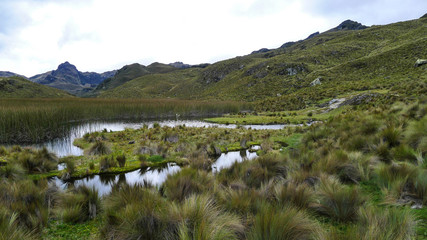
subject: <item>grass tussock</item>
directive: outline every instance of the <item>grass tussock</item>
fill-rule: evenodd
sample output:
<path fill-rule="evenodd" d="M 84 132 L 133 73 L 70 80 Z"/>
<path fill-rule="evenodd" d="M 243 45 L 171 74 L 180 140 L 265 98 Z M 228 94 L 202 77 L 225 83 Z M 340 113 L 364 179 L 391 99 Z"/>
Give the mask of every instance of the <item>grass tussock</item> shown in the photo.
<path fill-rule="evenodd" d="M 104 202 L 106 222 L 101 231 L 101 238 L 107 239 L 176 239 L 178 224 L 176 219 L 168 213 L 169 206 L 165 200 L 157 192 L 145 187 L 141 185 L 135 185 L 131 186 L 124 184 L 112 192 Z"/>
<path fill-rule="evenodd" d="M 324 176 L 322 177 L 318 186 L 316 190 L 316 204 L 313 205 L 313 209 L 318 213 L 329 217 L 334 220 L 341 222 L 349 222 L 357 220 L 357 211 L 361 205 L 365 200 L 361 194 L 357 187 L 351 187 L 341 184 L 336 178 Z"/>
<path fill-rule="evenodd" d="M 253 240 L 273 239 L 275 240 L 308 239 L 322 239 L 323 232 L 320 226 L 313 220 L 310 217 L 305 211 L 290 206 L 286 206 L 282 208 L 275 208 L 268 204 L 263 204 L 258 213 L 255 217 L 253 226 L 248 235 L 248 239 Z"/>
<path fill-rule="evenodd" d="M 86 186 L 80 186 L 60 195 L 56 211 L 58 216 L 66 223 L 77 223 L 86 221 L 92 219 L 96 218 L 99 213 L 101 209 L 101 203 L 98 191 L 94 188 L 90 188 Z"/>
<path fill-rule="evenodd" d="M 349 239 L 371 240 L 375 239 L 382 240 L 409 240 L 414 238 L 416 221 L 412 213 L 407 209 L 401 209 L 393 208 L 381 209 L 370 206 L 371 207 L 364 207 L 359 209 L 359 220 L 357 225 L 349 233 L 346 237 Z"/>
<path fill-rule="evenodd" d="M 171 200 L 182 201 L 186 198 L 193 194 L 199 194 L 208 191 L 213 188 L 213 174 L 190 168 L 184 168 L 177 173 L 168 177 L 162 187 L 166 197 Z"/>
<path fill-rule="evenodd" d="M 243 235 L 245 230 L 238 216 L 224 211 L 213 201 L 213 199 L 206 195 L 192 195 L 184 201 L 179 210 L 181 219 L 178 230 L 179 239 L 198 239 L 202 240 L 219 239 L 240 239 Z"/>

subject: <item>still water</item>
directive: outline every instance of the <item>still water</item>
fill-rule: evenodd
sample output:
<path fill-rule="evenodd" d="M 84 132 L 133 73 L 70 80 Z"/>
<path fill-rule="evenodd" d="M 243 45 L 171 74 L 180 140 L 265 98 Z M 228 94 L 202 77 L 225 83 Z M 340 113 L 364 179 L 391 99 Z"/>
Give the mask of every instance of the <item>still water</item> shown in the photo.
<path fill-rule="evenodd" d="M 116 184 L 125 183 L 132 185 L 135 184 L 142 184 L 146 182 L 159 188 L 166 180 L 168 176 L 177 172 L 182 169 L 174 163 L 168 163 L 166 167 L 160 168 L 141 170 L 137 170 L 122 174 L 112 174 L 96 175 L 72 181 L 63 181 L 56 177 L 50 180 L 63 189 L 65 189 L 71 186 L 77 187 L 83 185 L 97 189 L 100 195 L 103 196 L 110 193 L 112 189 Z M 248 150 L 243 150 L 241 151 L 235 151 L 221 154 L 221 155 L 212 166 L 212 172 L 214 173 L 218 172 L 222 169 L 231 167 L 234 162 L 241 162 L 245 160 L 251 160 L 257 157 L 257 154 Z M 259 149 L 259 146 L 256 146 L 251 149 L 255 150 Z"/>
<path fill-rule="evenodd" d="M 83 150 L 73 145 L 73 141 L 77 138 L 82 138 L 84 134 L 99 131 L 106 129 L 108 131 L 121 131 L 127 128 L 136 129 L 140 128 L 145 124 L 152 128 L 154 123 L 158 123 L 162 126 L 174 127 L 184 125 L 187 127 L 208 127 L 231 128 L 236 128 L 238 125 L 231 124 L 227 125 L 221 124 L 210 123 L 199 120 L 166 120 L 162 121 L 150 121 L 133 123 L 131 122 L 95 122 L 78 124 L 72 128 L 65 138 L 57 139 L 41 144 L 35 145 L 35 147 L 41 147 L 45 146 L 49 151 L 55 153 L 59 157 L 74 155 L 76 156 L 83 155 Z M 283 129 L 285 125 L 281 124 L 275 125 L 242 125 L 242 127 L 255 129 L 259 130 L 264 129 L 269 129 L 274 130 Z"/>

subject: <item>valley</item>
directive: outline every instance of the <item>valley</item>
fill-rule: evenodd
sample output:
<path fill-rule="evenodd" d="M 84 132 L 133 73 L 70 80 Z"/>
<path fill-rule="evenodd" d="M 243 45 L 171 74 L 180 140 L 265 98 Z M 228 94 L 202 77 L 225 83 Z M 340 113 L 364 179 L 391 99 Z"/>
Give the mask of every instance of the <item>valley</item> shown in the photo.
<path fill-rule="evenodd" d="M 370 27 L 348 20 L 325 32 L 311 34 L 307 39 L 286 43 L 275 49 L 263 48 L 250 54 L 210 64 L 191 65 L 180 62 L 165 64 L 156 62 L 146 66 L 136 63 L 100 74 L 92 72 L 83 73 L 66 61 L 55 70 L 29 78 L 5 71 L 0 74 L 0 239 L 351 239 L 427 239 L 427 60 L 427 20 L 426 16 L 414 20 Z"/>

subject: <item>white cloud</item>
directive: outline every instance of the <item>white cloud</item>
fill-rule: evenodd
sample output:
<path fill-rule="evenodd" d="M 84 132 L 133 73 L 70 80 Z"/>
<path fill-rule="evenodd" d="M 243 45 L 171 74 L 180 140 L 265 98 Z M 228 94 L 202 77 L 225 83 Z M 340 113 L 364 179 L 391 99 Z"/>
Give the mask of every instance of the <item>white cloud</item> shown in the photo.
<path fill-rule="evenodd" d="M 180 1 L 166 0 L 151 1 L 127 0 L 118 1 L 108 0 L 75 1 L 67 0 L 3 0 L 0 4 L 0 11 L 7 7 L 12 9 L 0 26 L 0 70 L 8 70 L 29 76 L 55 69 L 60 62 L 69 61 L 82 71 L 95 71 L 100 72 L 119 68 L 126 64 L 137 62 L 147 64 L 156 61 L 167 63 L 177 61 L 181 61 L 192 64 L 217 61 L 223 59 L 246 54 L 263 47 L 272 48 L 278 47 L 285 42 L 301 39 L 316 31 L 324 31 L 337 25 L 344 19 L 356 17 L 359 22 L 388 19 L 382 14 L 371 15 L 385 0 L 363 1 L 357 4 L 346 1 L 347 5 L 340 5 L 343 1 L 335 0 L 292 0 L 288 1 L 272 0 L 224 0 L 210 1 L 184 0 Z M 397 6 L 397 1 L 393 0 L 393 4 L 386 12 L 393 16 L 392 21 L 405 20 L 410 8 Z M 420 1 L 410 0 L 413 6 L 416 2 L 426 5 Z"/>

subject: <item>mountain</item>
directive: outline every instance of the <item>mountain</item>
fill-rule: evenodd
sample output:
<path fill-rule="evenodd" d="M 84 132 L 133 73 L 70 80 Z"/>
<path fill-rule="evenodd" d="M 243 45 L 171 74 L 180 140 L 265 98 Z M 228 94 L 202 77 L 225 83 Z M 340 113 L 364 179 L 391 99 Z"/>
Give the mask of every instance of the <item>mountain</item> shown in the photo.
<path fill-rule="evenodd" d="M 183 69 L 189 68 L 192 66 L 188 64 L 184 64 L 183 62 L 175 62 L 173 63 L 167 64 L 176 68 Z"/>
<path fill-rule="evenodd" d="M 10 77 L 0 77 L 0 98 L 53 98 L 72 97 L 71 95 L 64 91 L 32 82 L 22 77 L 16 76 Z"/>
<path fill-rule="evenodd" d="M 8 77 L 17 76 L 21 77 L 26 78 L 25 76 L 17 74 L 12 72 L 6 71 L 0 71 L 0 77 Z"/>
<path fill-rule="evenodd" d="M 167 73 L 180 69 L 174 66 L 155 62 L 147 66 L 136 63 L 129 65 L 127 65 L 118 70 L 114 76 L 107 79 L 97 86 L 97 87 L 93 93 L 94 95 L 98 95 L 102 92 L 111 89 L 115 88 L 133 79 L 146 75 L 160 73 Z"/>
<path fill-rule="evenodd" d="M 336 27 L 329 30 L 326 32 L 331 32 L 345 30 L 360 30 L 368 28 L 367 26 L 363 25 L 362 24 L 355 21 L 349 20 L 347 20 L 343 22 Z"/>
<path fill-rule="evenodd" d="M 289 108 L 291 102 L 292 108 L 309 106 L 325 99 L 331 99 L 341 94 L 374 91 L 408 95 L 415 94 L 425 94 L 427 75 L 426 65 L 413 67 L 417 59 L 427 59 L 427 17 L 415 20 L 367 28 L 358 22 L 346 21 L 330 30 L 276 49 L 226 60 L 201 68 L 190 68 L 159 74 L 145 75 L 129 81 L 115 88 L 104 91 L 99 97 L 173 97 L 191 99 L 209 99 L 251 101 L 268 110 L 277 110 Z M 322 84 L 311 84 L 316 80 Z"/>
<path fill-rule="evenodd" d="M 76 67 L 68 62 L 60 64 L 56 70 L 37 75 L 30 78 L 31 81 L 45 85 L 64 90 L 72 94 L 77 95 L 81 94 L 94 88 L 100 84 L 104 80 L 113 76 L 116 71 L 111 71 L 100 74 L 93 72 L 82 72 L 78 71 Z"/>

